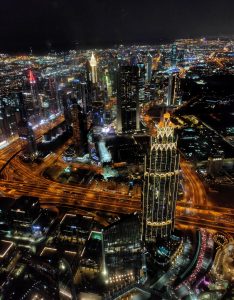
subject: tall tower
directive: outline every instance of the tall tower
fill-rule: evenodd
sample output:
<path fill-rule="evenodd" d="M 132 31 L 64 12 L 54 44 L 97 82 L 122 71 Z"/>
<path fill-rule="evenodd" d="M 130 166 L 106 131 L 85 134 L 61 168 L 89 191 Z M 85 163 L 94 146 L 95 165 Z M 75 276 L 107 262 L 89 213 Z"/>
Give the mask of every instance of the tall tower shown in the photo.
<path fill-rule="evenodd" d="M 131 132 L 140 129 L 139 108 L 139 70 L 138 66 L 121 66 L 119 70 L 118 77 L 117 105 L 117 132 Z"/>
<path fill-rule="evenodd" d="M 77 99 L 72 99 L 73 103 L 71 107 L 71 113 L 73 128 L 73 143 L 75 147 L 76 152 L 80 152 L 78 150 L 80 147 L 80 130 L 79 117 L 79 113 L 78 104 L 76 100 Z"/>
<path fill-rule="evenodd" d="M 86 85 L 86 91 L 87 95 L 86 108 L 84 111 L 86 113 L 87 113 L 91 110 L 92 106 L 92 85 L 90 73 L 90 64 L 87 60 L 85 67 L 85 71 Z"/>
<path fill-rule="evenodd" d="M 107 90 L 107 96 L 110 97 L 112 96 L 112 86 L 110 78 L 109 70 L 107 68 L 105 71 L 105 82 Z"/>
<path fill-rule="evenodd" d="M 172 45 L 171 52 L 171 66 L 174 67 L 176 66 L 177 60 L 178 51 L 177 50 L 177 45 L 175 43 Z"/>
<path fill-rule="evenodd" d="M 177 79 L 177 75 L 175 74 L 170 74 L 168 80 L 168 84 L 167 101 L 167 106 L 171 106 L 175 105 L 176 95 L 176 89 Z"/>
<path fill-rule="evenodd" d="M 19 98 L 19 113 L 20 115 L 18 125 L 18 132 L 20 139 L 22 143 L 22 147 L 25 154 L 32 159 L 36 157 L 38 153 L 37 151 L 37 147 L 35 138 L 33 130 L 31 125 L 29 121 L 28 120 L 28 116 L 27 111 L 25 107 L 23 95 L 24 94 L 20 93 L 18 94 Z"/>
<path fill-rule="evenodd" d="M 66 89 L 66 88 L 60 91 L 62 101 L 63 111 L 64 116 L 67 129 L 71 124 L 71 113 L 69 108 L 70 104 L 70 101 L 68 93 Z"/>
<path fill-rule="evenodd" d="M 0 143 L 5 140 L 9 137 L 10 137 L 11 132 L 10 127 L 9 121 L 7 115 L 8 115 L 7 110 L 7 103 L 6 103 L 2 100 L 5 100 L 1 98 L 0 101 Z"/>
<path fill-rule="evenodd" d="M 152 65 L 153 61 L 152 57 L 150 53 L 148 53 L 147 56 L 146 72 L 146 81 L 149 82 L 151 81 L 152 73 Z"/>
<path fill-rule="evenodd" d="M 94 84 L 96 84 L 98 80 L 97 79 L 97 62 L 93 52 L 92 51 L 92 55 L 90 61 L 91 70 L 92 82 Z"/>
<path fill-rule="evenodd" d="M 72 103 L 71 108 L 71 117 L 73 128 L 73 140 L 74 148 L 76 152 L 77 156 L 82 155 L 87 151 L 87 125 L 85 117 L 81 110 L 81 108 L 78 104 L 76 98 L 71 98 Z"/>
<path fill-rule="evenodd" d="M 58 95 L 58 89 L 56 77 L 49 77 L 48 82 L 49 80 L 49 87 L 52 105 L 51 104 L 52 113 L 58 113 L 56 112 L 61 111 L 61 108 Z"/>
<path fill-rule="evenodd" d="M 86 113 L 87 115 L 88 109 L 88 100 L 87 83 L 85 81 L 81 81 L 77 86 L 77 95 L 79 100 L 81 100 L 82 109 L 85 115 Z"/>
<path fill-rule="evenodd" d="M 144 183 L 143 187 L 142 220 L 142 240 L 154 242 L 157 237 L 166 237 L 170 236 L 171 232 L 174 228 L 175 209 L 178 192 L 179 172 L 179 155 L 177 151 L 177 140 L 174 134 L 174 128 L 171 122 L 169 113 L 166 113 L 163 120 L 158 125 L 156 137 L 151 137 L 151 142 L 149 154 L 145 157 Z"/>
<path fill-rule="evenodd" d="M 39 102 L 39 98 L 37 86 L 36 79 L 32 71 L 33 70 L 29 70 L 28 77 L 30 85 L 31 94 L 33 106 L 35 120 L 38 121 L 40 115 L 40 111 L 41 107 Z"/>
<path fill-rule="evenodd" d="M 139 71 L 138 75 L 139 79 L 138 77 L 138 85 L 139 99 L 139 103 L 141 103 L 145 101 L 145 76 L 146 78 L 145 73 L 146 73 L 145 66 L 143 63 L 141 64 L 136 65 L 138 66 L 138 73 Z"/>

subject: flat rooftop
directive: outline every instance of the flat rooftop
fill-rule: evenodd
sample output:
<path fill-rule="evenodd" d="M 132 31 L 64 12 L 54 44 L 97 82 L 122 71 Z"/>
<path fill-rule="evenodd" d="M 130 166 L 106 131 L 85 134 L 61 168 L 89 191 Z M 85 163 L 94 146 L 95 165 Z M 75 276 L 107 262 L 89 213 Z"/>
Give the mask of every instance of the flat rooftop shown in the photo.
<path fill-rule="evenodd" d="M 25 211 L 29 210 L 34 206 L 38 205 L 39 203 L 39 198 L 30 196 L 20 196 L 19 198 L 15 200 L 14 204 L 12 205 L 11 210 L 20 210 Z"/>
<path fill-rule="evenodd" d="M 64 215 L 60 223 L 60 226 L 63 227 L 71 227 L 75 228 L 75 227 L 84 229 L 85 230 L 90 231 L 93 221 L 93 217 L 89 216 L 83 216 L 74 214 L 70 214 L 68 213 Z"/>
<path fill-rule="evenodd" d="M 0 197 L 0 212 L 2 211 L 6 211 L 10 209 L 13 204 L 14 204 L 16 200 L 14 198 L 6 197 Z"/>
<path fill-rule="evenodd" d="M 53 258 L 55 256 L 53 255 L 58 255 L 58 249 L 55 247 L 49 247 L 45 246 L 42 250 L 40 254 L 41 257 L 49 257 Z M 75 251 L 65 250 L 62 256 L 70 263 L 72 263 L 73 260 L 78 253 L 78 252 Z"/>
<path fill-rule="evenodd" d="M 0 240 L 0 259 L 3 259 L 8 253 L 13 246 L 14 244 L 13 242 L 5 240 Z"/>

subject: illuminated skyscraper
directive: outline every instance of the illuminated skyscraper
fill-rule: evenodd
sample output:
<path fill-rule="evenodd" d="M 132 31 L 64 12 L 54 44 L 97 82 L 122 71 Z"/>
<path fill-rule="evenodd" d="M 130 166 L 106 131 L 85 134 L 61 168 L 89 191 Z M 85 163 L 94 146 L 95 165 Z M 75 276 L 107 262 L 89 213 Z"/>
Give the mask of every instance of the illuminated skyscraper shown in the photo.
<path fill-rule="evenodd" d="M 148 53 L 147 56 L 146 72 L 146 81 L 149 82 L 151 81 L 152 73 L 152 65 L 153 61 L 152 57 L 150 53 Z"/>
<path fill-rule="evenodd" d="M 51 77 L 47 80 L 49 81 L 49 87 L 51 99 L 51 104 L 52 113 L 58 113 L 56 112 L 61 111 L 61 106 L 58 95 L 58 89 L 57 82 L 55 77 Z"/>
<path fill-rule="evenodd" d="M 80 81 L 77 85 L 77 96 L 81 103 L 84 114 L 87 114 L 89 110 L 89 105 L 88 90 L 88 86 L 86 82 L 84 81 Z"/>
<path fill-rule="evenodd" d="M 86 89 L 85 87 L 86 93 L 86 108 L 84 109 L 84 113 L 88 113 L 92 108 L 92 85 L 90 73 L 90 64 L 87 60 L 85 67 L 85 73 Z"/>
<path fill-rule="evenodd" d="M 39 99 L 38 90 L 37 86 L 36 79 L 32 71 L 33 70 L 29 70 L 29 74 L 28 74 L 30 86 L 31 91 L 32 101 L 34 113 L 33 113 L 36 120 L 38 120 L 39 119 L 40 111 L 41 108 Z"/>
<path fill-rule="evenodd" d="M 95 57 L 92 51 L 92 55 L 90 61 L 91 71 L 92 83 L 95 84 L 96 84 L 98 80 L 97 79 L 97 62 Z"/>
<path fill-rule="evenodd" d="M 76 99 L 72 99 L 73 105 L 72 103 L 71 110 L 71 115 L 73 127 L 73 142 L 76 152 L 79 153 L 80 151 L 80 147 L 81 137 L 80 128 L 79 111 L 78 103 L 77 103 Z"/>
<path fill-rule="evenodd" d="M 4 98 L 2 99 L 1 97 L 0 102 L 0 142 L 4 141 L 5 140 L 10 136 L 11 132 L 8 116 L 9 116 L 9 108 L 11 108 L 6 102 Z"/>
<path fill-rule="evenodd" d="M 178 79 L 177 74 L 170 74 L 168 80 L 168 84 L 167 101 L 167 106 L 174 106 L 176 101 L 177 92 L 178 86 Z"/>
<path fill-rule="evenodd" d="M 81 108 L 77 103 L 77 99 L 72 97 L 71 100 L 71 120 L 73 127 L 73 137 L 74 151 L 75 149 L 77 156 L 82 155 L 86 152 L 87 148 L 87 128 L 86 115 L 83 114 Z"/>
<path fill-rule="evenodd" d="M 163 120 L 158 125 L 156 137 L 151 137 L 151 141 L 149 154 L 145 157 L 144 183 L 143 187 L 142 220 L 142 241 L 155 241 L 157 237 L 166 237 L 170 235 L 174 227 L 175 209 L 178 192 L 179 172 L 179 155 L 177 151 L 177 140 L 174 134 L 174 127 L 170 120 L 170 115 L 166 113 Z"/>
<path fill-rule="evenodd" d="M 107 68 L 105 71 L 105 81 L 107 92 L 108 97 L 111 97 L 112 95 L 112 86 L 111 84 L 109 71 Z"/>
<path fill-rule="evenodd" d="M 121 66 L 119 70 L 118 77 L 118 81 L 117 104 L 117 132 L 131 132 L 140 129 L 139 108 L 139 66 Z"/>
<path fill-rule="evenodd" d="M 178 51 L 177 50 L 177 45 L 175 44 L 173 44 L 171 50 L 171 65 L 172 67 L 176 66 L 177 60 Z"/>
<path fill-rule="evenodd" d="M 140 104 L 141 103 L 145 101 L 145 75 L 146 73 L 145 66 L 143 63 L 141 64 L 136 65 L 138 66 L 138 78 L 139 76 L 138 83 L 139 99 Z"/>
<path fill-rule="evenodd" d="M 69 108 L 70 104 L 69 94 L 68 93 L 65 87 L 64 89 L 60 90 L 60 96 L 62 101 L 63 111 L 64 116 L 67 129 L 71 124 L 71 112 Z"/>
<path fill-rule="evenodd" d="M 20 116 L 18 124 L 18 133 L 22 143 L 22 147 L 24 150 L 24 154 L 31 158 L 35 158 L 38 154 L 37 150 L 37 146 L 34 134 L 31 123 L 28 120 L 28 116 L 27 111 L 25 107 L 23 95 L 22 93 L 19 93 L 19 112 Z"/>

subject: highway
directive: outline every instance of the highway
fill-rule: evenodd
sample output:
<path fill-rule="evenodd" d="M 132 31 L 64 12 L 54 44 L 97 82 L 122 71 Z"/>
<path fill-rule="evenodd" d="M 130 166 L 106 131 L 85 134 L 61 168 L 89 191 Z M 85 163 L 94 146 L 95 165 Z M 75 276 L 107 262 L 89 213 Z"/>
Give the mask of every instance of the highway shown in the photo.
<path fill-rule="evenodd" d="M 130 196 L 114 193 L 93 191 L 87 188 L 76 187 L 74 186 L 62 184 L 54 182 L 46 183 L 33 182 L 33 179 L 30 183 L 28 182 L 20 182 L 4 180 L 0 180 L 0 191 L 9 196 L 17 197 L 21 195 L 28 195 L 32 196 L 39 197 L 41 204 L 45 203 L 46 204 L 50 203 L 54 205 L 59 205 L 64 204 L 74 206 L 85 207 L 90 209 L 101 210 L 118 213 L 123 213 L 127 214 L 132 213 L 136 211 L 140 211 L 141 205 L 140 199 L 136 198 L 128 197 Z"/>
<path fill-rule="evenodd" d="M 140 198 L 140 192 L 138 197 L 130 196 L 126 192 L 118 193 L 118 191 L 109 191 L 100 190 L 100 186 L 96 187 L 95 185 L 91 188 L 58 183 L 50 180 L 43 177 L 44 170 L 55 162 L 60 164 L 65 168 L 67 165 L 59 158 L 71 141 L 67 141 L 56 153 L 53 153 L 46 157 L 40 165 L 23 163 L 18 155 L 11 159 L 2 172 L 3 179 L 0 182 L 0 191 L 7 195 L 16 197 L 22 195 L 29 195 L 39 197 L 42 203 L 49 203 L 57 205 L 66 203 L 67 204 L 76 206 L 99 210 L 122 213 L 131 213 L 140 210 L 141 205 Z"/>
<path fill-rule="evenodd" d="M 190 225 L 198 227 L 205 227 L 211 229 L 218 230 L 222 230 L 234 233 L 234 209 L 227 208 L 223 207 L 217 207 L 213 206 L 209 200 L 204 186 L 201 180 L 190 163 L 186 161 L 181 157 L 180 165 L 183 177 L 184 197 L 182 201 L 177 203 L 176 212 L 176 223 L 178 223 L 186 225 Z"/>
<path fill-rule="evenodd" d="M 192 164 L 184 160 L 181 155 L 180 163 L 180 167 L 182 172 L 183 179 L 184 195 L 184 201 L 188 204 L 192 204 L 192 206 L 194 206 L 198 205 L 206 207 L 209 203 L 207 197 L 206 191 L 204 186 L 200 179 L 196 173 L 193 169 Z"/>
<path fill-rule="evenodd" d="M 90 188 L 75 185 L 57 183 L 43 177 L 43 172 L 47 168 L 55 163 L 65 168 L 67 165 L 61 158 L 62 154 L 71 142 L 69 139 L 56 153 L 52 153 L 45 158 L 41 164 L 31 163 L 23 163 L 18 154 L 20 151 L 22 146 L 19 139 L 17 139 L 7 147 L 1 150 L 2 168 L 0 184 L 0 191 L 7 196 L 17 197 L 21 195 L 27 195 L 39 197 L 41 204 L 61 205 L 65 204 L 67 205 L 119 213 L 131 213 L 140 210 L 141 206 L 140 197 L 140 193 L 138 193 L 138 197 L 130 196 L 126 192 L 111 191 L 100 190 L 101 185 Z M 36 137 L 39 138 L 45 132 L 52 128 L 45 126 L 36 131 Z M 56 126 L 64 120 L 63 118 L 59 118 L 52 125 Z"/>
<path fill-rule="evenodd" d="M 22 145 L 21 141 L 19 137 L 15 137 L 13 141 L 9 143 L 9 145 L 1 149 L 0 150 L 0 169 L 2 169 L 5 165 L 11 158 L 13 156 L 22 149 Z M 40 127 L 39 127 L 34 131 L 36 140 L 37 139 L 41 137 L 41 136 L 49 130 L 57 126 L 63 122 L 64 121 L 64 117 L 65 116 L 61 115 L 53 121 L 48 124 L 41 125 Z"/>
<path fill-rule="evenodd" d="M 182 217 L 178 216 L 175 221 L 176 227 L 180 228 L 180 225 L 187 225 L 188 228 L 198 227 L 205 228 L 216 231 L 222 231 L 234 234 L 234 224 L 231 224 L 227 222 L 218 222 L 207 220 L 198 216 L 197 216 L 193 218 L 191 216 L 185 217 L 186 216 Z"/>
<path fill-rule="evenodd" d="M 64 184 L 52 181 L 43 177 L 44 170 L 55 163 L 66 167 L 67 165 L 61 160 L 61 156 L 66 147 L 69 145 L 70 141 L 65 144 L 55 153 L 53 153 L 44 159 L 41 165 L 23 163 L 17 154 L 21 149 L 21 145 L 19 139 L 0 151 L 2 162 L 4 167 L 1 174 L 3 179 L 0 182 L 0 192 L 8 196 L 16 197 L 22 195 L 29 195 L 39 197 L 41 204 L 58 206 L 62 205 L 107 211 L 107 212 L 128 214 L 136 211 L 141 212 L 141 193 L 139 192 L 131 196 L 123 189 L 121 193 L 119 190 L 107 191 L 103 189 L 104 185 L 99 187 L 93 185 L 90 187 L 84 187 L 76 185 Z M 205 227 L 214 230 L 223 230 L 229 232 L 234 233 L 234 209 L 216 207 L 212 206 L 207 196 L 205 188 L 202 182 L 190 163 L 181 157 L 180 165 L 183 178 L 184 197 L 183 200 L 177 203 L 176 212 L 176 224 L 178 227 L 183 226 L 188 226 Z M 145 122 L 151 125 L 152 131 L 154 131 L 153 120 L 147 118 L 147 111 L 143 109 Z M 49 128 L 45 126 L 43 130 L 37 131 L 37 139 Z M 63 121 L 62 117 L 53 124 L 56 126 Z"/>

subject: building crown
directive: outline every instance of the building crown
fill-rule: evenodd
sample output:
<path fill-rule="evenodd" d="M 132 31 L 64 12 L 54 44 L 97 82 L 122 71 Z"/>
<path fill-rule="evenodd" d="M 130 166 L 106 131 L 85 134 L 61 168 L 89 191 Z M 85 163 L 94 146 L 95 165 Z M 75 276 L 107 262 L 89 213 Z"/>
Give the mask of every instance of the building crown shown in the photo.
<path fill-rule="evenodd" d="M 93 67 L 97 66 L 97 61 L 95 57 L 93 51 L 92 54 L 90 61 L 90 66 Z"/>
<path fill-rule="evenodd" d="M 157 138 L 162 137 L 169 137 L 169 136 L 173 137 L 174 135 L 174 125 L 171 121 L 170 119 L 170 115 L 168 112 L 163 115 L 163 119 L 158 123 L 157 128 L 157 135 L 156 133 Z"/>

